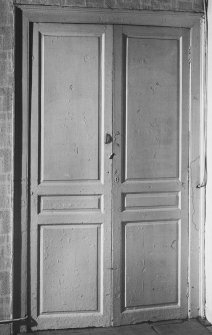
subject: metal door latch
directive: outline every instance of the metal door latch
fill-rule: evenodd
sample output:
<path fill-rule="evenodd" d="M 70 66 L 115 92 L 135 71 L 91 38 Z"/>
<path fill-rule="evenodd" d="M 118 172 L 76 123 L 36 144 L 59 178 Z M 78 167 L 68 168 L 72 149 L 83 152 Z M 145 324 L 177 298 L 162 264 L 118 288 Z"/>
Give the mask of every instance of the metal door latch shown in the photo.
<path fill-rule="evenodd" d="M 106 133 L 105 138 L 105 144 L 108 144 L 112 142 L 113 140 L 112 136 L 108 133 Z"/>
<path fill-rule="evenodd" d="M 115 153 L 111 153 L 109 156 L 109 159 L 113 159 L 113 158 L 115 155 Z"/>

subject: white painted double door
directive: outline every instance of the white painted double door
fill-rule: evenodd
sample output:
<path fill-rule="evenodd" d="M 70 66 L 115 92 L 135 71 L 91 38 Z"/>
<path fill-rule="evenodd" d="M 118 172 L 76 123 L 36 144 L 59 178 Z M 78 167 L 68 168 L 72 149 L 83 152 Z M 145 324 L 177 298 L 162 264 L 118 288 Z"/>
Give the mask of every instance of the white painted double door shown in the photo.
<path fill-rule="evenodd" d="M 189 35 L 186 29 L 161 27 L 64 24 L 35 24 L 33 30 L 32 95 L 31 112 L 31 212 L 30 217 L 31 293 L 30 300 L 32 317 L 36 325 L 32 329 L 68 328 L 127 324 L 150 320 L 185 318 L 187 314 L 188 204 L 188 178 L 189 70 L 187 52 L 189 45 Z"/>

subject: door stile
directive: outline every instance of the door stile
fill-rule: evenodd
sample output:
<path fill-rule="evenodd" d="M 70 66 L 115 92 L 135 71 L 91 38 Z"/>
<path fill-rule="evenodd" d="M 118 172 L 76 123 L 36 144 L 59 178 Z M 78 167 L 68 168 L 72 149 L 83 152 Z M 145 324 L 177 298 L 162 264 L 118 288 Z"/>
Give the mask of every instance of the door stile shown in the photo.
<path fill-rule="evenodd" d="M 120 266 L 123 257 L 121 253 L 122 248 L 120 236 L 122 235 L 120 222 L 121 218 L 122 202 L 120 188 L 123 176 L 122 175 L 122 164 L 124 159 L 122 147 L 125 141 L 122 130 L 123 125 L 121 116 L 124 104 L 121 84 L 123 81 L 124 75 L 123 58 L 124 46 L 122 34 L 123 29 L 123 25 L 114 26 L 114 87 L 113 94 L 114 92 L 113 115 L 113 153 L 114 151 L 113 167 L 112 206 L 113 238 L 112 242 L 113 248 L 112 252 L 113 258 L 113 325 L 120 325 L 120 312 L 122 308 L 121 303 L 121 299 L 123 288 L 123 283 L 121 282 L 122 274 L 122 269 Z"/>
<path fill-rule="evenodd" d="M 39 112 L 38 114 L 39 106 L 39 46 L 39 39 L 38 24 L 33 24 L 33 39 L 32 62 L 32 93 L 30 124 L 30 199 L 30 265 L 30 287 L 31 291 L 30 302 L 30 311 L 31 315 L 36 316 L 38 315 L 37 301 L 38 283 L 38 273 L 37 275 L 38 264 L 37 260 L 38 260 L 37 254 L 38 250 L 38 237 L 37 214 L 38 210 L 37 205 L 37 196 L 36 192 L 38 183 L 37 169 L 38 171 L 39 148 L 38 141 L 37 132 L 39 128 Z"/>

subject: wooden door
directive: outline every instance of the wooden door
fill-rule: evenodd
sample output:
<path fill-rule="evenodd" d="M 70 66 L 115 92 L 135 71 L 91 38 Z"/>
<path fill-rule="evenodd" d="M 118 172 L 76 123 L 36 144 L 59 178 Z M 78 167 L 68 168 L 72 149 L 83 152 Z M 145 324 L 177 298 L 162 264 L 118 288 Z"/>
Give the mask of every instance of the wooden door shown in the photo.
<path fill-rule="evenodd" d="M 181 28 L 133 26 L 114 26 L 114 37 L 112 26 L 75 24 L 34 24 L 33 31 L 31 134 L 30 185 L 31 200 L 30 205 L 31 313 L 34 323 L 32 329 L 53 329 L 127 324 L 150 320 L 161 320 L 187 317 L 188 307 L 187 284 L 188 280 L 188 187 L 189 127 L 189 90 L 190 66 L 188 57 L 189 43 L 189 30 Z M 112 86 L 112 70 L 114 66 L 114 80 Z M 112 99 L 113 103 L 113 122 L 112 117 Z M 113 132 L 113 139 L 108 136 Z"/>
<path fill-rule="evenodd" d="M 31 298 L 32 329 L 50 329 L 98 326 L 106 326 L 110 325 L 111 291 L 111 161 L 109 157 L 112 150 L 112 143 L 105 144 L 105 134 L 112 132 L 112 44 L 113 38 L 111 26 L 94 25 L 44 24 L 34 24 L 33 31 L 31 134 L 31 182 L 30 189 L 31 195 L 30 212 Z"/>
<path fill-rule="evenodd" d="M 187 293 L 188 273 L 188 200 L 189 114 L 189 88 L 190 66 L 188 57 L 189 43 L 189 30 L 180 28 L 133 26 L 115 26 L 114 45 L 115 78 L 114 115 L 113 129 L 114 143 L 113 150 L 115 154 L 113 162 L 113 258 L 114 320 L 114 325 L 134 323 L 149 320 L 158 320 L 182 318 L 186 318 L 188 311 L 188 297 Z"/>

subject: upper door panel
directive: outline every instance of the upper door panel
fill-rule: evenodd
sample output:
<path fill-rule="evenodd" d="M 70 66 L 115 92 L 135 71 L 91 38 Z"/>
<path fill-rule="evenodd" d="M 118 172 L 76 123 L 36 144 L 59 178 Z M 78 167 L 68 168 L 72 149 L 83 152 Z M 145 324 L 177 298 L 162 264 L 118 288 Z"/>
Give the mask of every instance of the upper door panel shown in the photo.
<path fill-rule="evenodd" d="M 126 120 L 125 129 L 126 138 L 125 151 L 125 180 L 133 180 L 179 178 L 179 173 L 179 98 L 178 94 L 179 80 L 179 41 L 174 38 L 166 38 L 162 36 L 159 38 L 149 36 L 141 37 L 134 28 L 130 36 L 126 36 L 126 105 L 125 116 Z"/>
<path fill-rule="evenodd" d="M 43 105 L 42 114 L 42 120 L 41 155 L 42 159 L 41 164 L 41 178 L 46 181 L 53 180 L 57 181 L 66 180 L 98 180 L 100 177 L 100 151 L 101 147 L 99 139 L 101 138 L 101 106 L 103 98 L 101 88 L 102 67 L 101 66 L 101 47 L 100 36 L 81 34 L 74 36 L 56 36 L 47 34 L 42 36 L 42 56 L 41 60 L 42 74 L 42 95 L 41 100 Z"/>

